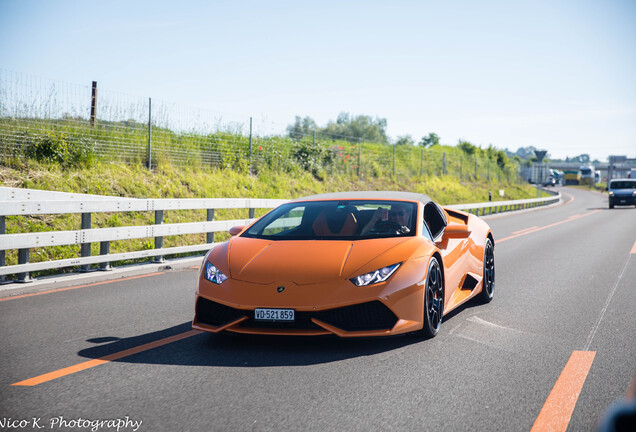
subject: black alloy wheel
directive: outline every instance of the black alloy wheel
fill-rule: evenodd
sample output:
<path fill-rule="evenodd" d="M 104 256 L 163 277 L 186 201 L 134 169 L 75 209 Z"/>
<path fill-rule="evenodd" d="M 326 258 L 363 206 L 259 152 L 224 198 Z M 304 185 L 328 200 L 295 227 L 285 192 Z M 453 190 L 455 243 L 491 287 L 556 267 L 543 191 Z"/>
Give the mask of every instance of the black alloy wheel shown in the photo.
<path fill-rule="evenodd" d="M 430 259 L 425 287 L 424 306 L 424 319 L 422 332 L 425 337 L 430 338 L 434 337 L 438 333 L 442 320 L 444 301 L 444 286 L 442 274 L 439 262 L 434 257 Z"/>
<path fill-rule="evenodd" d="M 495 284 L 495 271 L 494 250 L 494 246 L 490 238 L 487 238 L 484 250 L 483 273 L 483 285 L 481 295 L 481 299 L 485 304 L 493 300 Z"/>

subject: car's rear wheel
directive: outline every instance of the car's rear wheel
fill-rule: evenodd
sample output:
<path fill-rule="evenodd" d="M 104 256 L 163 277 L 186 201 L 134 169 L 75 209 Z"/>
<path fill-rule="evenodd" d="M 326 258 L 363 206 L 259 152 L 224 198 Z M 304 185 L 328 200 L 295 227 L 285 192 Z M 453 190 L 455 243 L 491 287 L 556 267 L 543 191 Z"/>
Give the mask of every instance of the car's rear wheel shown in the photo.
<path fill-rule="evenodd" d="M 494 246 L 490 238 L 487 238 L 484 249 L 483 272 L 481 299 L 485 304 L 491 301 L 494 295 L 495 279 Z"/>
<path fill-rule="evenodd" d="M 444 302 L 444 287 L 442 274 L 439 262 L 434 256 L 430 261 L 428 269 L 425 287 L 424 306 L 424 316 L 422 334 L 426 337 L 430 338 L 435 336 L 438 332 L 441 325 Z"/>

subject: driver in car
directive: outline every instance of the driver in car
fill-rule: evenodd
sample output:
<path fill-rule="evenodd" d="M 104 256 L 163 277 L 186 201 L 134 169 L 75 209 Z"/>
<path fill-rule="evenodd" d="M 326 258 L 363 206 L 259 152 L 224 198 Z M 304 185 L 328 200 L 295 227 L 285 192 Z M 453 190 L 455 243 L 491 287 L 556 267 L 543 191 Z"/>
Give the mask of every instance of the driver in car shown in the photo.
<path fill-rule="evenodd" d="M 408 206 L 408 205 L 393 204 L 390 210 L 383 208 L 378 208 L 374 213 L 370 220 L 361 231 L 361 235 L 367 233 L 377 227 L 380 227 L 388 221 L 394 223 L 386 225 L 396 225 L 400 227 L 397 231 L 401 234 L 405 234 L 410 232 L 409 225 L 410 212 Z M 380 231 L 384 231 L 381 228 Z"/>

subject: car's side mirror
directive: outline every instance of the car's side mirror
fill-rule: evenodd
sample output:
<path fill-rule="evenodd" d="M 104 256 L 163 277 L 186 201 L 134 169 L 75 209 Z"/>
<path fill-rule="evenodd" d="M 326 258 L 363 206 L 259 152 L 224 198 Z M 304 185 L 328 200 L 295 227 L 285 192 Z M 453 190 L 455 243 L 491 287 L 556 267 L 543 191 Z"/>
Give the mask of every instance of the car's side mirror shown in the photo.
<path fill-rule="evenodd" d="M 247 226 L 235 226 L 229 229 L 229 233 L 231 236 L 235 236 L 239 234 Z"/>
<path fill-rule="evenodd" d="M 470 236 L 471 232 L 467 225 L 459 224 L 452 224 L 445 227 L 444 234 L 444 237 L 462 238 L 466 238 Z"/>

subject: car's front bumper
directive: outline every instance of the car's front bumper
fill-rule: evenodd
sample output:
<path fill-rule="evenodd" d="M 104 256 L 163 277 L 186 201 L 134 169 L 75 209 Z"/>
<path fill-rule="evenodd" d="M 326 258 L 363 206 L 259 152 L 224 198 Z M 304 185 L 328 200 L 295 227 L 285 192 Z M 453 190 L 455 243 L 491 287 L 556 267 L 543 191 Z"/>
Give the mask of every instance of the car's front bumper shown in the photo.
<path fill-rule="evenodd" d="M 197 293 L 193 328 L 210 332 L 230 331 L 240 333 L 279 335 L 318 335 L 335 334 L 342 337 L 392 335 L 422 329 L 424 294 L 422 282 L 425 278 L 425 273 L 418 269 L 427 269 L 425 258 L 407 262 L 389 281 L 365 287 L 358 287 L 347 280 L 321 284 L 299 285 L 289 282 L 279 282 L 271 284 L 259 284 L 230 279 L 219 285 L 200 278 Z M 256 321 L 254 315 L 255 308 L 271 308 L 294 309 L 295 317 L 293 322 L 270 322 Z M 277 288 L 285 286 L 280 293 Z"/>
<path fill-rule="evenodd" d="M 609 197 L 609 204 L 612 205 L 636 205 L 636 196 L 632 194 L 628 195 L 614 195 Z"/>

